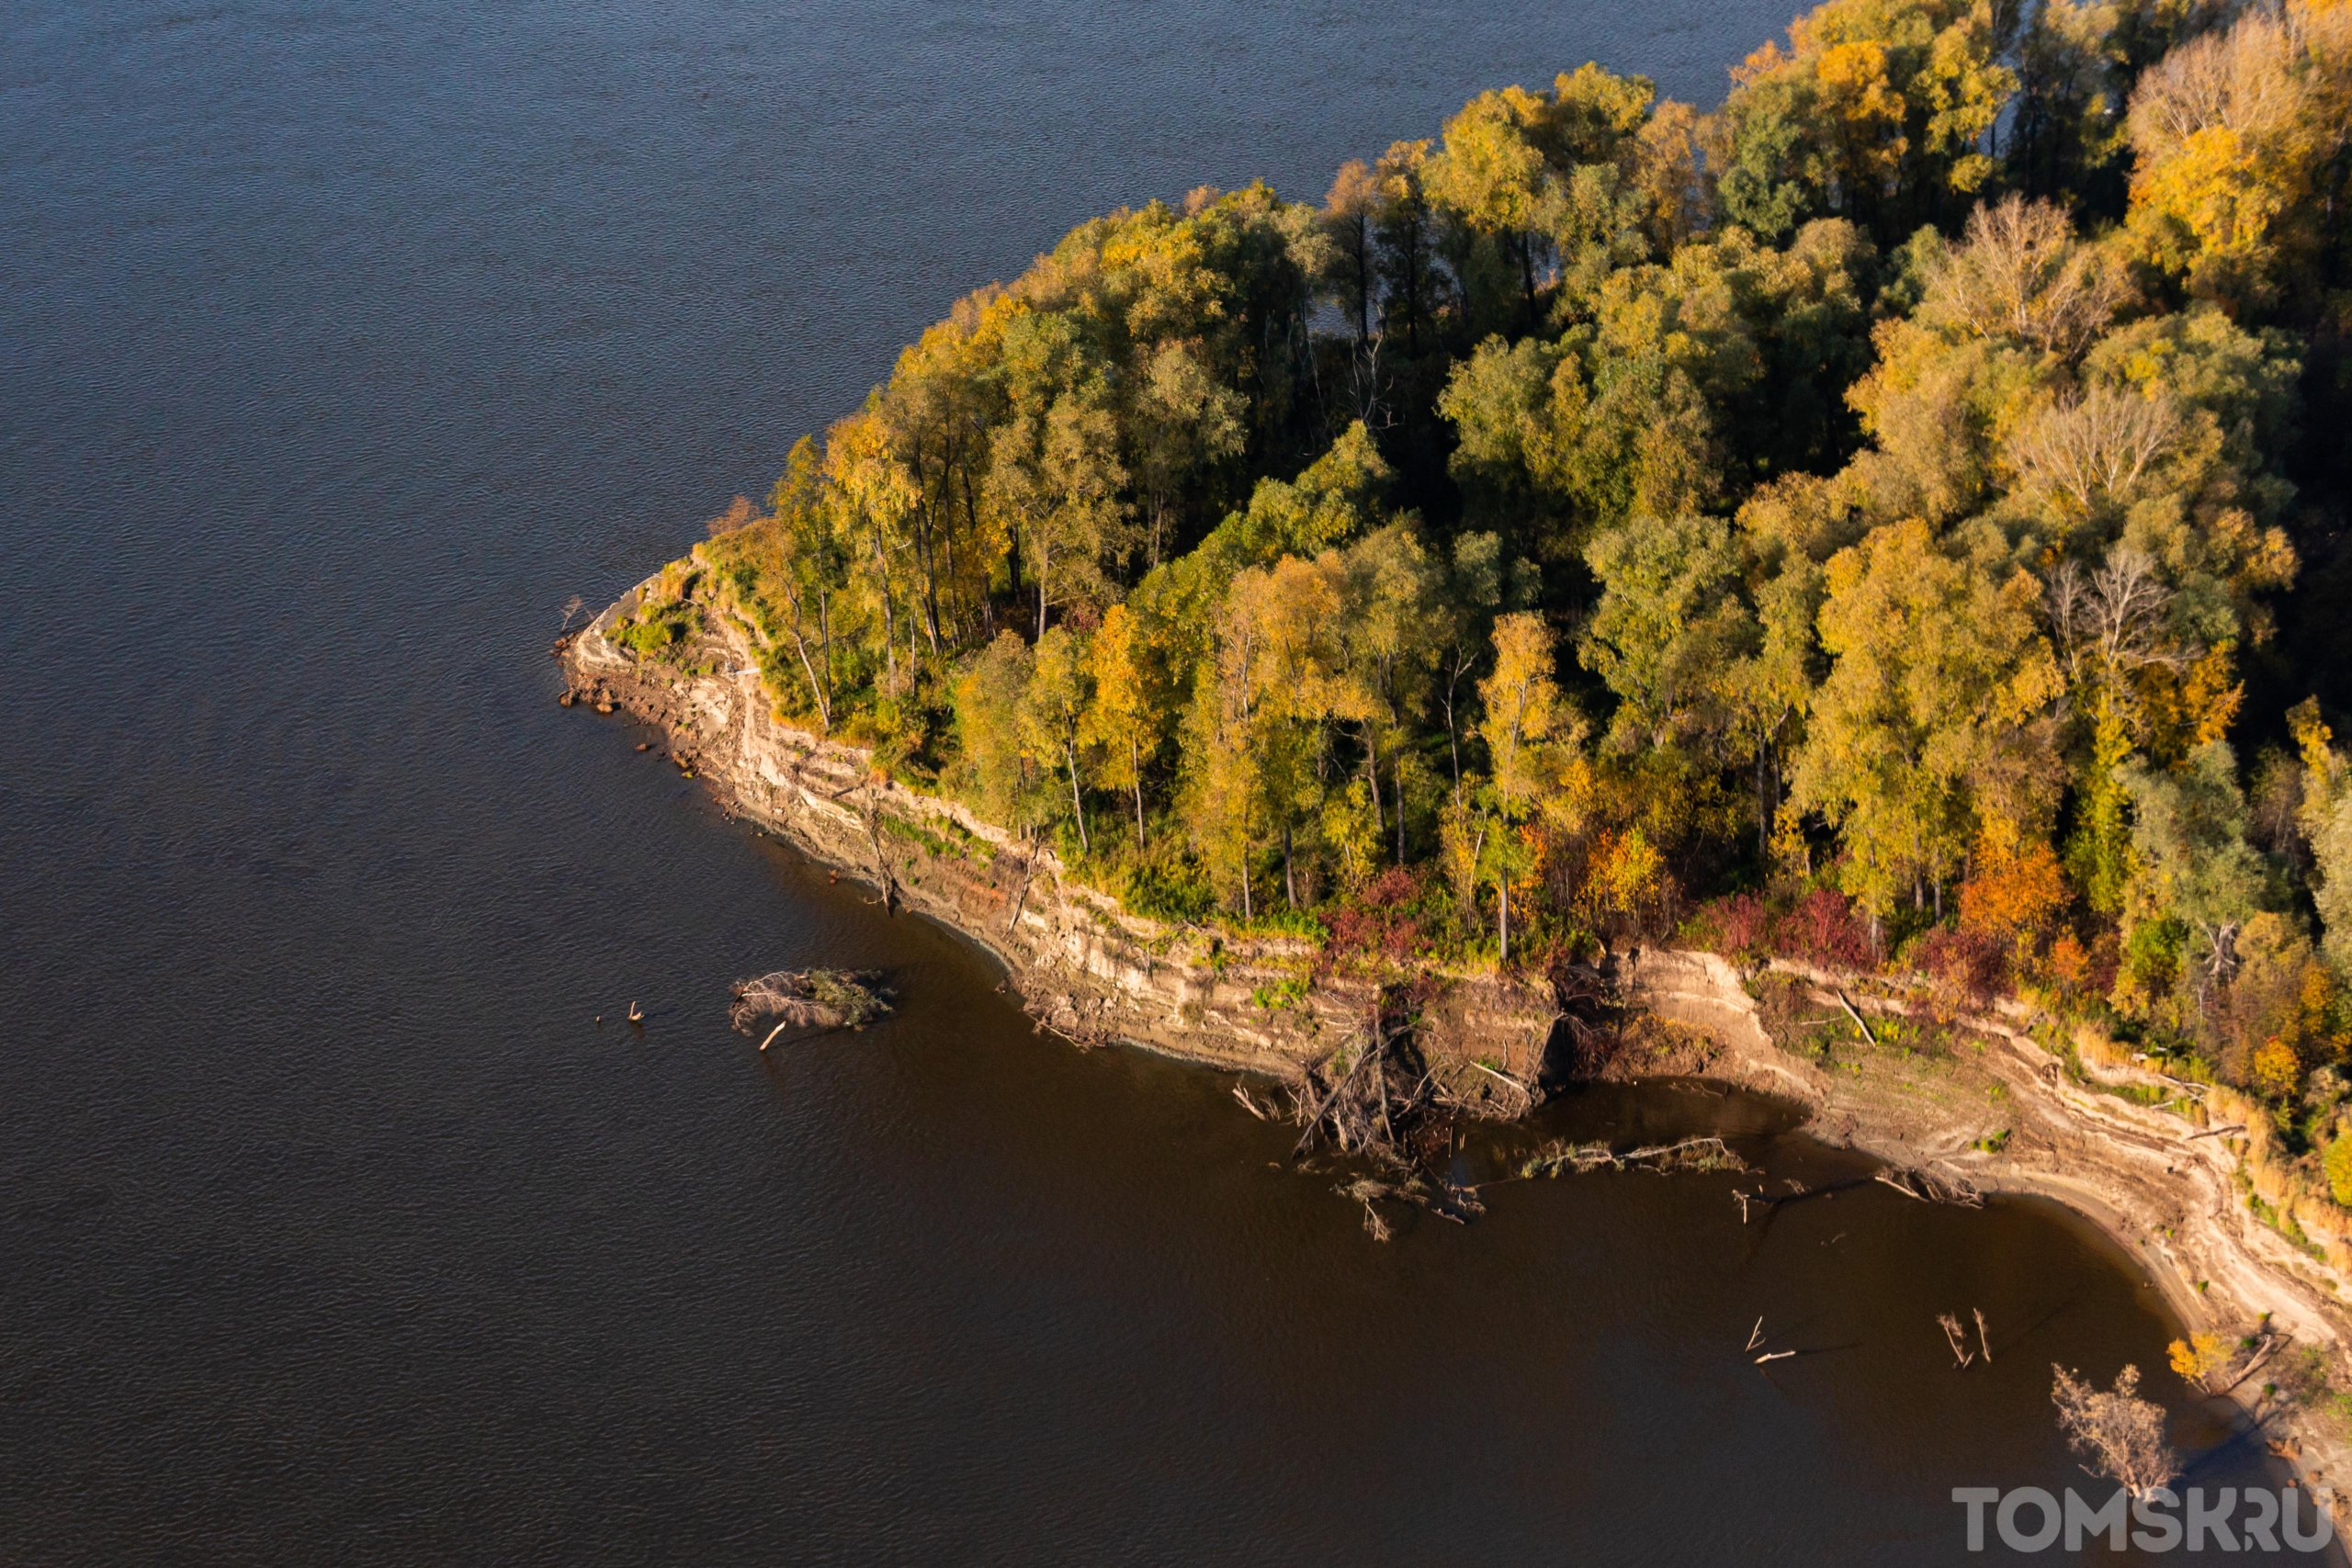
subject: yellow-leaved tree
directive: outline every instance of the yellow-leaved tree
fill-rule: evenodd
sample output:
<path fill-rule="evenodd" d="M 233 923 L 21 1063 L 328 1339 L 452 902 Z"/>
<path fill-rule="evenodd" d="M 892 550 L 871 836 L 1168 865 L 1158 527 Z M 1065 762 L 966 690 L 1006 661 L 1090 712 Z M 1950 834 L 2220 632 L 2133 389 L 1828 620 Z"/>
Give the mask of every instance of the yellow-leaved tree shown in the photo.
<path fill-rule="evenodd" d="M 1581 744 L 1588 731 L 1582 719 L 1565 701 L 1555 678 L 1555 637 L 1549 626 L 1533 612 L 1500 615 L 1494 626 L 1494 671 L 1477 684 L 1484 713 L 1477 732 L 1486 744 L 1491 772 L 1483 790 L 1485 821 L 1479 825 L 1475 857 L 1479 871 L 1497 891 L 1498 962 L 1510 961 L 1510 887 L 1532 871 L 1535 846 L 1519 828 L 1561 798 L 1562 752 Z"/>
<path fill-rule="evenodd" d="M 1931 889 L 1939 913 L 1942 888 L 1987 820 L 2030 823 L 2047 812 L 2056 761 L 2047 734 L 2048 713 L 2064 682 L 2038 621 L 2039 586 L 2030 575 L 1951 554 L 1916 519 L 1882 527 L 1830 560 L 1819 628 L 1831 671 L 1814 697 L 1807 739 L 1797 764 L 1792 798 L 1838 828 L 1845 849 L 1838 879 L 1878 923 L 1905 891 L 1924 905 Z"/>

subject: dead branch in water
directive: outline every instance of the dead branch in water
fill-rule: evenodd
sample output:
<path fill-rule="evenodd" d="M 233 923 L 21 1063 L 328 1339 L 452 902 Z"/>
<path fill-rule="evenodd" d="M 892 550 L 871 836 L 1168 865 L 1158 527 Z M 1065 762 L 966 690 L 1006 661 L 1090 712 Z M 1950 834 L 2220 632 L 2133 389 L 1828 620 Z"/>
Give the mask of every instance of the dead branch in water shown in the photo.
<path fill-rule="evenodd" d="M 1464 1118 L 1521 1113 L 1535 1100 L 1533 1087 L 1482 1066 L 1476 1073 L 1456 1059 L 1425 1063 L 1415 1047 L 1408 997 L 1391 997 L 1372 1006 L 1363 1030 L 1322 1063 L 1309 1066 L 1290 1089 L 1291 1113 L 1300 1130 L 1292 1158 L 1306 1162 L 1321 1150 L 1364 1162 L 1337 1190 L 1365 1207 L 1367 1234 L 1385 1240 L 1392 1233 L 1378 1206 L 1405 1202 L 1460 1224 L 1485 1212 L 1476 1189 L 1457 1183 L 1452 1176 L 1456 1124 Z M 1253 1115 L 1267 1116 L 1266 1110 L 1238 1083 L 1234 1095 Z"/>
<path fill-rule="evenodd" d="M 1980 1308 L 1972 1309 L 1979 1337 L 1979 1342 L 1983 1359 L 1986 1365 L 1990 1366 L 1993 1360 L 1989 1347 L 1989 1337 L 1984 1315 Z"/>
<path fill-rule="evenodd" d="M 1974 1359 L 1973 1354 L 1965 1350 L 1961 1325 L 1954 1314 L 1948 1313 L 1939 1315 L 1937 1321 L 1946 1336 L 1959 1369 L 1963 1370 Z"/>
<path fill-rule="evenodd" d="M 1673 1145 L 1641 1147 L 1621 1153 L 1601 1143 L 1577 1145 L 1561 1142 L 1547 1145 L 1521 1164 L 1521 1174 L 1525 1177 L 1555 1177 L 1566 1170 L 1580 1174 L 1599 1169 L 1699 1172 L 1718 1171 L 1746 1172 L 1750 1168 L 1717 1135 L 1689 1138 Z"/>
<path fill-rule="evenodd" d="M 2052 1402 L 2058 1408 L 2060 1424 L 2075 1451 L 2093 1462 L 2095 1472 L 2118 1481 L 2137 1498 L 2168 1483 L 2181 1473 L 2180 1459 L 2165 1442 L 2165 1413 L 2159 1404 L 2136 1397 L 2139 1375 L 2135 1366 L 2125 1366 L 2109 1391 L 2100 1391 L 2071 1371 L 2053 1363 Z"/>
<path fill-rule="evenodd" d="M 880 986 L 881 971 L 845 971 L 818 968 L 801 971 L 780 970 L 733 985 L 729 1021 L 740 1032 L 750 1035 L 758 1021 L 771 1017 L 780 1020 L 760 1044 L 763 1052 L 786 1028 L 799 1027 L 820 1030 L 857 1029 L 889 1014 L 891 1009 Z"/>
<path fill-rule="evenodd" d="M 1456 1224 L 1464 1224 L 1486 1212 L 1474 1190 L 1433 1181 L 1419 1172 L 1412 1172 L 1395 1181 L 1366 1175 L 1337 1187 L 1335 1190 L 1362 1203 L 1370 1215 L 1374 1202 L 1384 1201 L 1407 1202 Z M 1385 1225 L 1375 1239 L 1387 1240 Z"/>
<path fill-rule="evenodd" d="M 1963 1177 L 1942 1177 L 1925 1168 L 1888 1168 L 1874 1173 L 1873 1180 L 1916 1201 L 1981 1209 L 1985 1201 L 1982 1190 Z"/>
<path fill-rule="evenodd" d="M 1262 1106 L 1251 1096 L 1243 1083 L 1237 1081 L 1233 1088 L 1232 1094 L 1236 1100 L 1255 1118 L 1262 1122 L 1269 1122 L 1274 1119 L 1272 1111 Z"/>

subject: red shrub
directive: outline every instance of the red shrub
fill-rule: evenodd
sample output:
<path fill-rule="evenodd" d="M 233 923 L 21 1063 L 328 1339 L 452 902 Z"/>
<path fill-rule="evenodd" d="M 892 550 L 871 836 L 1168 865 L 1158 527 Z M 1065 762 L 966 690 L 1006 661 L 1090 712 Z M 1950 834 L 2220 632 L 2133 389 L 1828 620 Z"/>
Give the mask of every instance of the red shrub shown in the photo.
<path fill-rule="evenodd" d="M 1427 891 L 1420 879 L 1406 868 L 1393 867 L 1365 886 L 1351 904 L 1330 911 L 1324 918 L 1329 938 L 1325 951 L 1326 963 L 1341 956 L 1378 953 L 1397 965 L 1408 963 L 1422 947 L 1423 934 L 1419 916 L 1413 908 Z"/>
<path fill-rule="evenodd" d="M 1781 955 L 1825 967 L 1865 971 L 1877 967 L 1867 923 L 1856 918 L 1848 898 L 1830 889 L 1815 889 L 1773 925 L 1772 941 Z"/>
<path fill-rule="evenodd" d="M 1755 955 L 1770 951 L 1771 915 L 1763 900 L 1752 895 L 1741 894 L 1712 900 L 1698 911 L 1691 920 L 1692 935 L 1704 946 L 1729 955 Z"/>
<path fill-rule="evenodd" d="M 1423 890 L 1419 878 L 1410 870 L 1402 866 L 1392 866 L 1364 886 L 1357 900 L 1361 906 L 1372 908 L 1388 908 L 1413 903 L 1421 897 Z"/>
<path fill-rule="evenodd" d="M 1918 943 L 1916 954 L 1920 970 L 1961 990 L 1979 1002 L 1986 1001 L 2007 989 L 2009 945 L 1984 931 L 1939 928 L 1928 932 Z"/>

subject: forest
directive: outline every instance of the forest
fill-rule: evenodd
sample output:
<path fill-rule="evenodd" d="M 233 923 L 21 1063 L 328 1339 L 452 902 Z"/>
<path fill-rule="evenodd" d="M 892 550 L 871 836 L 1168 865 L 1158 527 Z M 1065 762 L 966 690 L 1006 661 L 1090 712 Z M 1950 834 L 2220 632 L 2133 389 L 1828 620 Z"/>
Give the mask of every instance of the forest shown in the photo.
<path fill-rule="evenodd" d="M 1939 976 L 1978 996 L 2023 992 L 2257 1097 L 2316 1139 L 2346 1099 L 2352 1012 L 2352 760 L 2329 724 L 2352 696 L 2352 556 L 2344 547 L 2352 434 L 2352 5 L 2343 0 L 1831 0 L 1745 60 L 1712 112 L 1595 65 L 1478 95 L 1436 131 L 1341 167 L 1319 203 L 1216 188 L 1084 222 L 1018 277 L 957 301 L 852 414 L 794 446 L 764 502 L 739 500 L 616 635 L 648 657 L 680 648 L 696 604 L 742 626 L 781 717 L 873 751 L 876 768 L 1055 846 L 1072 873 L 1148 916 L 1308 937 L 1338 962 L 1532 970 L 1628 937 Z"/>

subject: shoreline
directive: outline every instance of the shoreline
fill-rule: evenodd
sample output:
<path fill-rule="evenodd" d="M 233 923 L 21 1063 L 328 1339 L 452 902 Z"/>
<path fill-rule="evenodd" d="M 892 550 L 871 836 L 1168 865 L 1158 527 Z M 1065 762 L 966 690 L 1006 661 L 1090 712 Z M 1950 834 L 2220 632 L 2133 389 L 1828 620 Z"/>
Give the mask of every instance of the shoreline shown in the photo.
<path fill-rule="evenodd" d="M 1805 1134 L 1953 1190 L 2037 1197 L 2061 1204 L 2140 1259 L 2173 1317 L 2188 1330 L 2237 1337 L 2263 1322 L 2270 1331 L 2224 1396 L 2343 1518 L 2352 1437 L 2302 1406 L 2265 1396 L 2259 1373 L 2278 1371 L 2275 1352 L 2319 1347 L 2342 1387 L 2352 1328 L 2352 1280 L 2261 1222 L 2245 1198 L 2241 1152 L 2221 1132 L 2119 1095 L 2162 1082 L 2143 1068 L 2079 1066 L 2079 1077 L 2024 1032 L 2026 1009 L 1958 1015 L 1962 1042 L 1939 1054 L 1860 1049 L 1815 1061 L 1776 1043 L 1749 981 L 1770 976 L 1809 999 L 1888 1020 L 1910 1010 L 1898 987 L 1779 961 L 1747 974 L 1718 954 L 1636 946 L 1612 956 L 1635 1030 L 1599 1077 L 1708 1077 L 1798 1104 Z M 1312 973 L 1314 948 L 1297 938 L 1225 936 L 1129 915 L 1115 900 L 1071 880 L 1054 852 L 977 818 L 959 804 L 910 790 L 876 774 L 865 752 L 779 722 L 766 699 L 748 637 L 723 619 L 705 648 L 719 672 L 693 674 L 630 656 L 605 635 L 639 600 L 640 583 L 559 645 L 569 690 L 668 734 L 671 759 L 736 814 L 876 889 L 888 908 L 927 916 L 990 953 L 1035 1021 L 1082 1048 L 1116 1042 L 1221 1069 L 1295 1079 L 1360 1026 L 1380 994 L 1371 982 Z M 1552 997 L 1502 978 L 1453 977 L 1428 1007 L 1421 1045 L 1431 1061 L 1484 1059 L 1531 1086 L 1544 1075 L 1560 1011 Z"/>

